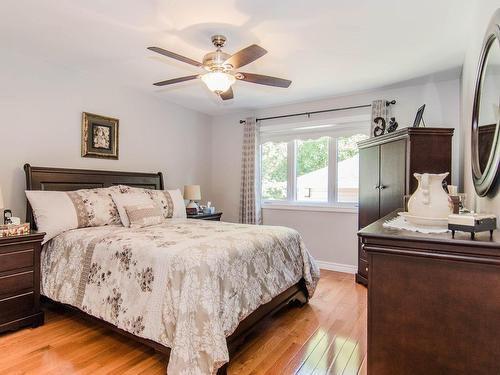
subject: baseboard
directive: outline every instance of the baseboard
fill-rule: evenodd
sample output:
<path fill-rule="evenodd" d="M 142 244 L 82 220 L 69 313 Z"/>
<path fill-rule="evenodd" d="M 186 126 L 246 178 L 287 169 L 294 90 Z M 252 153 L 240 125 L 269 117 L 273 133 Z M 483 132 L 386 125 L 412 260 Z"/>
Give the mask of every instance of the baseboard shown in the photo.
<path fill-rule="evenodd" d="M 322 269 L 345 273 L 354 274 L 357 272 L 357 266 L 350 265 L 331 262 L 321 261 L 316 261 L 316 263 L 320 269 Z"/>

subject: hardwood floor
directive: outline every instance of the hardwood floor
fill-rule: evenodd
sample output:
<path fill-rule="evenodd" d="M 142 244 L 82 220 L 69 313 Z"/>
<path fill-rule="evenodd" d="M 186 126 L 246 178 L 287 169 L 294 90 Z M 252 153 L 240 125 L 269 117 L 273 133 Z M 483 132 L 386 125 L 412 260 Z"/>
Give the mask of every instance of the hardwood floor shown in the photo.
<path fill-rule="evenodd" d="M 254 333 L 240 349 L 233 359 L 229 368 L 229 374 L 247 375 L 254 374 L 315 374 L 366 375 L 366 300 L 367 290 L 354 282 L 354 275 L 345 274 L 322 270 L 322 277 L 315 295 L 304 308 L 288 308 L 269 319 L 258 333 Z M 48 374 L 52 375 L 89 374 L 165 374 L 167 359 L 150 349 L 103 328 L 96 328 L 89 323 L 77 319 L 70 313 L 63 313 L 48 310 L 46 325 L 35 329 L 25 329 L 17 332 L 0 335 L 0 374 Z"/>

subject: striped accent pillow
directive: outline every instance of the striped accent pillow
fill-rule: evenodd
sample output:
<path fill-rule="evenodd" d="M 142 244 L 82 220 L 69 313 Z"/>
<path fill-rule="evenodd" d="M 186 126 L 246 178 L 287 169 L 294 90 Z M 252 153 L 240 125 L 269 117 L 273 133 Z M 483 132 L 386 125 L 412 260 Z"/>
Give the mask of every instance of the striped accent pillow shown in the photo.
<path fill-rule="evenodd" d="M 151 197 L 155 204 L 159 206 L 162 214 L 166 218 L 172 218 L 174 211 L 174 204 L 169 191 L 165 190 L 148 190 L 150 189 L 144 191 Z"/>
<path fill-rule="evenodd" d="M 113 199 L 117 205 L 121 220 L 124 226 L 128 226 L 128 220 L 124 217 L 126 216 L 123 208 L 127 203 L 118 197 L 121 195 L 127 200 L 128 204 L 141 204 L 144 203 L 142 198 L 136 203 L 126 198 L 127 195 L 136 194 L 134 195 L 140 194 L 147 195 L 155 204 L 159 206 L 161 212 L 165 219 L 172 218 L 186 218 L 186 214 L 185 203 L 182 194 L 179 189 L 169 190 L 157 190 L 140 188 L 123 185 L 120 185 L 116 187 L 121 194 L 113 194 Z"/>
<path fill-rule="evenodd" d="M 159 207 L 153 204 L 143 204 L 139 205 L 133 205 L 124 207 L 130 223 L 130 228 L 140 228 L 160 224 L 165 222 L 165 219 L 161 212 Z"/>

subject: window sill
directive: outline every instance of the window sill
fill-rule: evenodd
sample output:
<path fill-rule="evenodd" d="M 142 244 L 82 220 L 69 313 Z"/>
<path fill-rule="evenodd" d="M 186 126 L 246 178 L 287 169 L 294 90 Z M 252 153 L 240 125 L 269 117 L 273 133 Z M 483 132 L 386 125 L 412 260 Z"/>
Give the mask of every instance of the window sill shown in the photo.
<path fill-rule="evenodd" d="M 262 209 L 269 210 L 282 210 L 301 211 L 324 212 L 352 213 L 358 213 L 358 207 L 353 205 L 340 205 L 336 206 L 324 204 L 318 204 L 296 203 L 290 203 L 278 202 L 276 203 L 262 203 Z"/>

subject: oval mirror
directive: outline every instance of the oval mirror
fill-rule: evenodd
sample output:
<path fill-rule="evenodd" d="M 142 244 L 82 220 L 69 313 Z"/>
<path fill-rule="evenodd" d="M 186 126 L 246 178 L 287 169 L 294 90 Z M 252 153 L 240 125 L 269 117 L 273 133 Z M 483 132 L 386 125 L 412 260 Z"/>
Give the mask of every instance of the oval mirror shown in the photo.
<path fill-rule="evenodd" d="M 472 173 L 476 191 L 480 196 L 484 196 L 492 192 L 498 173 L 500 158 L 499 131 L 500 109 L 500 12 L 496 11 L 488 29 L 483 45 L 476 82 L 472 118 L 471 151 Z"/>

